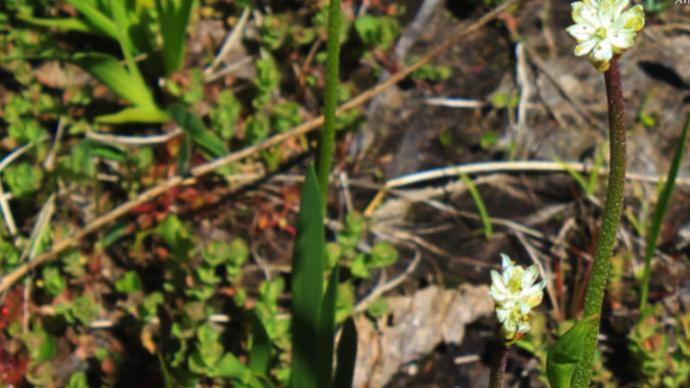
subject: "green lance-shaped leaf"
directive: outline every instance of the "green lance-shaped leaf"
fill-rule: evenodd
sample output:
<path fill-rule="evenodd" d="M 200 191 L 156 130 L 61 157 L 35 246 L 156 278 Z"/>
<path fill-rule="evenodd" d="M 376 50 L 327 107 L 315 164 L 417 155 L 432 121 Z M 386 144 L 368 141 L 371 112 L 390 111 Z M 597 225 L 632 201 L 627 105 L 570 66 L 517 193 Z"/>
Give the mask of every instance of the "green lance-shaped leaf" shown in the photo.
<path fill-rule="evenodd" d="M 355 324 L 351 316 L 343 324 L 341 335 L 337 350 L 337 365 L 333 388 L 350 388 L 352 387 L 357 351 L 357 332 Z"/>
<path fill-rule="evenodd" d="M 163 58 L 166 74 L 169 75 L 180 69 L 183 63 L 185 51 L 186 35 L 187 28 L 194 3 L 194 0 L 156 0 L 156 6 L 159 16 L 160 28 L 163 38 Z"/>
<path fill-rule="evenodd" d="M 548 354 L 547 365 L 547 375 L 551 388 L 570 388 L 575 370 L 578 362 L 584 350 L 585 337 L 592 331 L 597 329 L 598 314 L 583 319 L 577 322 L 573 327 L 560 337 L 556 343 L 550 350 Z"/>
<path fill-rule="evenodd" d="M 653 219 L 649 233 L 647 237 L 647 242 L 644 259 L 644 268 L 640 298 L 640 311 L 644 313 L 646 309 L 649 292 L 649 285 L 651 273 L 651 261 L 656 249 L 656 245 L 661 229 L 663 219 L 666 212 L 675 187 L 675 183 L 683 156 L 690 126 L 690 114 L 688 115 L 675 151 L 671 166 L 668 172 L 667 179 L 659 196 L 658 202 L 654 212 Z"/>
<path fill-rule="evenodd" d="M 224 156 L 227 152 L 224 142 L 214 133 L 206 129 L 201 119 L 186 109 L 185 105 L 179 104 L 173 104 L 169 109 L 170 114 L 175 121 L 191 139 L 194 143 L 198 145 L 206 152 L 215 158 Z"/>
<path fill-rule="evenodd" d="M 326 291 L 323 298 L 321 310 L 319 327 L 317 333 L 319 340 L 320 347 L 319 351 L 321 364 L 317 370 L 320 374 L 319 379 L 319 387 L 327 388 L 331 387 L 333 375 L 332 371 L 333 367 L 334 338 L 335 332 L 335 316 L 337 296 L 337 292 L 339 281 L 339 266 L 336 265 L 332 271 Z"/>
<path fill-rule="evenodd" d="M 135 46 L 130 35 L 130 31 L 137 26 L 133 25 L 128 15 L 128 6 L 126 1 L 118 0 L 110 0 L 110 6 L 116 28 L 116 36 L 121 48 L 129 72 L 132 77 L 137 79 L 140 84 L 145 84 L 144 79 L 138 67 L 134 57 L 136 53 Z"/>
<path fill-rule="evenodd" d="M 131 75 L 118 59 L 110 55 L 96 52 L 85 52 L 76 54 L 67 60 L 84 69 L 105 85 L 120 97 L 141 108 L 148 107 L 156 107 L 151 93 L 147 85 L 139 78 Z"/>
<path fill-rule="evenodd" d="M 112 124 L 114 125 L 128 123 L 155 124 L 167 122 L 170 118 L 167 113 L 156 106 L 148 107 L 136 107 L 125 108 L 113 114 L 101 115 L 95 118 L 97 122 L 103 124 Z"/>
<path fill-rule="evenodd" d="M 92 25 L 78 18 L 39 18 L 22 15 L 18 15 L 17 19 L 33 27 L 48 28 L 54 28 L 63 31 L 70 31 L 88 33 L 101 34 L 102 32 L 92 27 Z"/>
<path fill-rule="evenodd" d="M 292 294 L 292 355 L 290 387 L 295 388 L 320 388 L 318 384 L 319 376 L 318 368 L 322 363 L 321 359 L 322 355 L 318 354 L 320 339 L 314 334 L 320 325 L 320 312 L 322 304 L 323 284 L 323 275 L 325 267 L 325 235 L 323 215 L 324 211 L 319 186 L 314 168 L 311 164 L 306 173 L 306 178 L 302 188 L 300 209 L 297 222 L 297 237 L 294 245 L 291 286 Z"/>
<path fill-rule="evenodd" d="M 85 20 L 85 24 L 89 25 L 91 30 L 110 37 L 114 39 L 118 39 L 118 31 L 115 22 L 97 6 L 95 2 L 87 0 L 66 0 L 82 14 Z"/>
<path fill-rule="evenodd" d="M 253 317 L 252 340 L 252 345 L 249 358 L 249 368 L 255 373 L 261 375 L 267 375 L 269 371 L 271 351 L 271 344 L 270 339 L 261 321 L 255 314 Z"/>

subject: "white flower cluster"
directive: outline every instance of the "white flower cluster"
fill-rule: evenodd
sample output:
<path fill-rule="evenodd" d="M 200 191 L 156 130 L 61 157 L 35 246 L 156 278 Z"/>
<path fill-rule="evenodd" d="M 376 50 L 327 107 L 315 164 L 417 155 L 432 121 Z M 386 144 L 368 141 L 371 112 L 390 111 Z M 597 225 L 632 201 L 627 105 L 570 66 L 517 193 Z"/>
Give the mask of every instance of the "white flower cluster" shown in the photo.
<path fill-rule="evenodd" d="M 572 3 L 572 17 L 575 23 L 566 29 L 578 42 L 574 52 L 576 56 L 589 55 L 590 62 L 600 71 L 606 71 L 610 67 L 610 62 L 614 55 L 620 54 L 633 45 L 636 35 L 645 25 L 644 9 L 641 5 L 634 6 L 626 11 L 623 10 L 629 5 L 629 0 L 585 0 Z"/>
<path fill-rule="evenodd" d="M 491 271 L 492 284 L 489 292 L 495 302 L 496 315 L 502 327 L 502 331 L 507 342 L 513 342 L 519 339 L 530 329 L 531 311 L 541 303 L 543 296 L 543 289 L 546 284 L 544 280 L 535 284 L 539 276 L 537 267 L 533 265 L 527 269 L 515 264 L 506 254 L 501 254 L 502 260 L 502 273 L 500 274 L 496 271 Z"/>

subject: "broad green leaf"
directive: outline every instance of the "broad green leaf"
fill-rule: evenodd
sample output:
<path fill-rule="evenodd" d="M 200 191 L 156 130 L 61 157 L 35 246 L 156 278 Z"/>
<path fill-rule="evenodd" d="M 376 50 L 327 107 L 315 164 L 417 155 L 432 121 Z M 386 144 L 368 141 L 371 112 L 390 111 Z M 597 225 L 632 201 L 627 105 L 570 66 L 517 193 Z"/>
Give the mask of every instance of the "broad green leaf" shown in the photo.
<path fill-rule="evenodd" d="M 132 107 L 123 109 L 115 113 L 96 117 L 96 122 L 103 124 L 112 124 L 114 125 L 128 123 L 157 124 L 165 122 L 169 120 L 168 114 L 155 106 L 150 107 Z"/>
<path fill-rule="evenodd" d="M 320 345 L 320 339 L 314 334 L 319 326 L 323 287 L 323 276 L 325 264 L 325 236 L 323 215 L 324 211 L 319 187 L 313 165 L 310 165 L 306 173 L 306 179 L 302 188 L 300 210 L 297 222 L 297 236 L 294 247 L 293 255 L 291 287 L 292 293 L 292 357 L 290 387 L 295 388 L 318 388 L 318 368 L 321 364 L 322 355 L 318 353 Z"/>
<path fill-rule="evenodd" d="M 225 241 L 220 240 L 216 240 L 208 244 L 202 251 L 202 255 L 204 259 L 210 266 L 215 267 L 228 262 L 232 254 L 232 248 L 231 244 Z"/>
<path fill-rule="evenodd" d="M 169 215 L 164 221 L 160 223 L 156 229 L 156 233 L 164 239 L 166 243 L 171 249 L 176 258 L 181 260 L 187 258 L 189 251 L 193 248 L 194 244 L 191 233 L 187 229 L 179 218 L 174 215 Z"/>
<path fill-rule="evenodd" d="M 392 244 L 385 242 L 378 242 L 373 246 L 371 253 L 371 261 L 369 264 L 369 268 L 376 268 L 388 266 L 393 264 L 397 261 L 399 256 L 398 252 Z"/>
<path fill-rule="evenodd" d="M 217 362 L 212 371 L 213 376 L 215 377 L 236 378 L 244 380 L 251 376 L 251 372 L 247 366 L 246 366 L 231 353 L 227 353 Z"/>
<path fill-rule="evenodd" d="M 43 328 L 39 328 L 26 333 L 25 342 L 30 353 L 32 361 L 36 363 L 44 362 L 55 357 L 57 353 L 57 342 L 56 338 L 47 333 Z"/>
<path fill-rule="evenodd" d="M 332 372 L 334 345 L 335 325 L 335 316 L 337 296 L 337 292 L 339 281 L 339 268 L 337 265 L 333 270 L 323 298 L 320 316 L 319 327 L 317 333 L 319 341 L 320 347 L 319 351 L 321 364 L 317 370 L 320 372 L 319 379 L 319 387 L 330 387 L 332 384 L 333 373 Z"/>
<path fill-rule="evenodd" d="M 129 293 L 141 291 L 142 289 L 141 279 L 136 271 L 127 271 L 121 279 L 117 280 L 115 284 L 115 288 L 118 292 L 125 293 Z"/>
<path fill-rule="evenodd" d="M 55 296 L 60 294 L 67 287 L 67 283 L 65 279 L 57 267 L 52 266 L 48 266 L 43 268 L 42 274 L 43 276 L 43 280 L 46 289 L 50 294 Z"/>
<path fill-rule="evenodd" d="M 254 315 L 253 318 L 252 341 L 252 345 L 249 357 L 249 368 L 255 373 L 262 375 L 268 375 L 269 371 L 271 351 L 271 344 L 270 339 L 261 321 L 258 316 Z"/>
<path fill-rule="evenodd" d="M 80 371 L 72 374 L 67 384 L 66 388 L 89 388 L 88 379 L 86 373 L 82 371 Z"/>
<path fill-rule="evenodd" d="M 584 349 L 585 338 L 591 331 L 596 329 L 596 322 L 600 316 L 594 315 L 583 319 L 577 322 L 572 328 L 562 335 L 553 347 L 549 351 L 547 362 L 547 375 L 551 388 L 570 388 L 575 369 Z"/>
<path fill-rule="evenodd" d="M 394 42 L 400 28 L 398 22 L 395 18 L 387 16 L 381 16 L 366 15 L 357 18 L 354 23 L 355 29 L 360 38 L 366 45 L 374 47 L 387 48 Z"/>
<path fill-rule="evenodd" d="M 153 98 L 147 85 L 129 73 L 127 69 L 122 65 L 118 59 L 110 55 L 96 52 L 86 52 L 77 54 L 67 60 L 82 68 L 94 76 L 94 77 L 107 86 L 116 94 L 122 98 L 142 108 L 154 108 L 155 104 Z"/>
<path fill-rule="evenodd" d="M 357 329 L 351 316 L 344 322 L 340 339 L 337 350 L 337 364 L 333 388 L 351 388 L 353 380 L 355 365 L 357 350 Z"/>
<path fill-rule="evenodd" d="M 169 110 L 171 116 L 176 122 L 191 138 L 193 142 L 201 147 L 205 151 L 215 158 L 221 157 L 227 154 L 227 150 L 222 140 L 214 133 L 206 129 L 201 119 L 189 111 L 182 104 L 173 104 Z"/>
<path fill-rule="evenodd" d="M 101 34 L 117 39 L 118 34 L 116 26 L 112 19 L 101 11 L 94 2 L 85 0 L 66 0 L 84 16 L 86 22 L 95 30 L 100 32 Z"/>
<path fill-rule="evenodd" d="M 183 63 L 185 51 L 186 37 L 187 28 L 194 3 L 194 0 L 156 0 L 156 6 L 159 17 L 160 24 L 160 28 L 163 38 L 163 60 L 167 76 L 179 70 Z"/>
<path fill-rule="evenodd" d="M 44 173 L 42 169 L 28 162 L 20 162 L 6 168 L 4 172 L 4 179 L 13 195 L 17 197 L 24 197 L 34 193 L 40 189 L 43 185 Z"/>
<path fill-rule="evenodd" d="M 198 349 L 200 357 L 205 365 L 210 368 L 214 367 L 219 361 L 223 355 L 223 347 L 220 342 L 220 334 L 208 323 L 206 323 L 197 328 Z"/>
<path fill-rule="evenodd" d="M 77 298 L 72 302 L 71 307 L 71 312 L 73 316 L 84 324 L 89 325 L 98 317 L 99 311 L 99 305 L 92 299 L 87 296 L 82 296 Z"/>

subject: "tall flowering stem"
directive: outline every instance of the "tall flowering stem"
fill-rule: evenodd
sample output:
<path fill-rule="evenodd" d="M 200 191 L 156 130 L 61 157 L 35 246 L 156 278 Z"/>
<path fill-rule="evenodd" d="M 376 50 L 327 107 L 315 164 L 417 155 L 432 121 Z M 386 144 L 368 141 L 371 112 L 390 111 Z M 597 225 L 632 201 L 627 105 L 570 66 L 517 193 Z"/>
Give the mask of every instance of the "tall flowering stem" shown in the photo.
<path fill-rule="evenodd" d="M 624 188 L 626 165 L 626 128 L 621 78 L 618 63 L 618 57 L 614 57 L 610 62 L 609 68 L 604 74 L 607 94 L 609 117 L 610 171 L 602 224 L 598 240 L 592 272 L 586 294 L 584 312 L 585 317 L 600 314 L 602 308 L 604 295 L 611 268 L 611 258 L 616 239 L 616 235 L 621 216 L 624 198 L 623 194 Z M 573 387 L 588 387 L 590 382 L 600 323 L 598 319 L 593 330 L 589 331 L 585 337 L 584 348 L 573 377 Z"/>
<path fill-rule="evenodd" d="M 321 131 L 318 146 L 317 169 L 317 174 L 322 195 L 324 207 L 327 205 L 328 189 L 330 172 L 335 148 L 335 128 L 337 101 L 339 82 L 340 46 L 341 4 L 341 0 L 330 0 L 328 12 L 328 34 L 326 68 L 326 84 L 324 100 L 324 126 Z"/>
<path fill-rule="evenodd" d="M 504 375 L 506 367 L 508 355 L 508 347 L 504 343 L 500 343 L 495 351 L 494 358 L 492 362 L 492 367 L 490 377 L 489 388 L 502 388 L 504 381 Z"/>

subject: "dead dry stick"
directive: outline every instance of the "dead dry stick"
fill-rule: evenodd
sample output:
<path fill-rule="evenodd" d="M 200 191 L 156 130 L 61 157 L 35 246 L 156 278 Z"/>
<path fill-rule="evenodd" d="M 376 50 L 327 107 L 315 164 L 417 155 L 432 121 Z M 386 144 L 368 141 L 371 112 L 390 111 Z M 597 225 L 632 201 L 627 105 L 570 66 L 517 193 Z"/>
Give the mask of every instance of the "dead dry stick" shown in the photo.
<path fill-rule="evenodd" d="M 50 251 L 40 255 L 30 262 L 19 267 L 0 280 L 0 293 L 4 292 L 29 272 L 38 267 L 57 258 L 62 253 L 68 249 L 75 246 L 85 237 L 91 234 L 108 224 L 127 214 L 138 206 L 151 200 L 174 187 L 195 182 L 196 178 L 212 172 L 217 169 L 278 145 L 291 138 L 303 135 L 321 126 L 324 120 L 323 116 L 319 116 L 288 131 L 274 136 L 263 142 L 194 168 L 190 173 L 194 178 L 185 179 L 179 176 L 172 177 L 158 185 L 142 193 L 135 198 L 117 207 L 110 212 L 96 219 L 81 229 L 75 232 L 72 237 L 56 242 Z M 461 27 L 439 46 L 433 49 L 421 58 L 414 64 L 401 70 L 390 77 L 387 81 L 364 92 L 339 107 L 336 114 L 340 114 L 360 106 L 393 85 L 401 81 L 420 68 L 447 50 L 467 35 L 474 32 L 495 19 L 507 9 L 522 0 L 509 0 L 494 9 L 466 27 Z"/>
<path fill-rule="evenodd" d="M 510 161 L 482 162 L 437 168 L 410 174 L 389 180 L 384 186 L 384 190 L 388 190 L 421 183 L 422 182 L 445 178 L 455 178 L 461 174 L 481 174 L 501 172 L 566 172 L 570 169 L 578 172 L 585 173 L 591 172 L 593 166 L 587 163 L 575 162 L 533 161 L 526 160 L 524 161 Z M 639 181 L 649 183 L 658 183 L 666 178 L 662 176 L 637 173 L 626 173 L 626 179 L 635 181 Z M 690 179 L 677 178 L 676 184 L 681 185 L 690 185 Z M 608 168 L 600 168 L 599 173 L 605 175 L 609 173 Z"/>
<path fill-rule="evenodd" d="M 125 146 L 138 146 L 151 145 L 165 143 L 183 133 L 182 129 L 178 127 L 168 132 L 162 134 L 145 136 L 123 136 L 104 133 L 92 132 L 87 132 L 85 137 L 104 143 L 113 144 L 117 144 Z"/>

